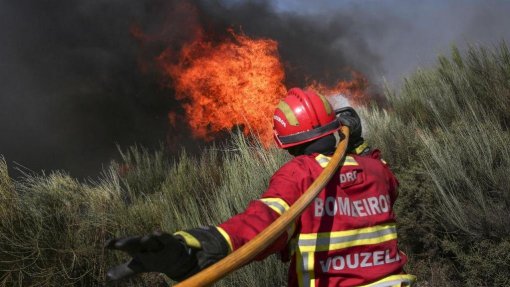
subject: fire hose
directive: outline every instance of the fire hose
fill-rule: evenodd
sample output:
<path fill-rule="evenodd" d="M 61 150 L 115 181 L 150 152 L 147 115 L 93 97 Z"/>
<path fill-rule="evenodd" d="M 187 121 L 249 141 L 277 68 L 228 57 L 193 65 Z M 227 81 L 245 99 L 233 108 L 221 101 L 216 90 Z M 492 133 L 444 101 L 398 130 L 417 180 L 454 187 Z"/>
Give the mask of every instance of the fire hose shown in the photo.
<path fill-rule="evenodd" d="M 209 286 L 237 269 L 247 264 L 257 256 L 261 252 L 273 243 L 281 234 L 287 230 L 290 226 L 312 202 L 323 189 L 330 180 L 344 158 L 349 139 L 349 128 L 345 126 L 340 129 L 343 134 L 343 138 L 338 145 L 329 163 L 316 179 L 296 202 L 284 213 L 275 221 L 255 237 L 247 243 L 215 264 L 174 286 L 183 287 Z"/>

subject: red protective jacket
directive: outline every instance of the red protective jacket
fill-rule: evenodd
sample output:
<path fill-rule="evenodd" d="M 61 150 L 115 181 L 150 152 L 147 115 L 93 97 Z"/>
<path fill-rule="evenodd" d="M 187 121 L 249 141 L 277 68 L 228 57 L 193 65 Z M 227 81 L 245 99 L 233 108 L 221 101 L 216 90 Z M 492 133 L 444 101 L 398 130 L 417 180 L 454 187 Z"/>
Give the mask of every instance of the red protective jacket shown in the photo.
<path fill-rule="evenodd" d="M 291 257 L 288 279 L 289 286 L 409 286 L 415 280 L 414 276 L 403 274 L 403 267 L 407 260 L 406 256 L 398 250 L 395 218 L 392 208 L 397 196 L 398 181 L 383 161 L 379 159 L 379 152 L 375 151 L 369 156 L 349 155 L 337 173 L 315 200 L 304 212 L 292 228 L 267 249 L 259 255 L 257 259 L 262 259 L 273 253 L 280 252 L 286 257 Z M 279 169 L 272 177 L 267 190 L 259 200 L 252 201 L 244 212 L 233 217 L 219 226 L 219 230 L 227 240 L 232 250 L 239 248 L 267 227 L 292 205 L 306 190 L 329 162 L 330 158 L 319 154 L 296 157 Z"/>

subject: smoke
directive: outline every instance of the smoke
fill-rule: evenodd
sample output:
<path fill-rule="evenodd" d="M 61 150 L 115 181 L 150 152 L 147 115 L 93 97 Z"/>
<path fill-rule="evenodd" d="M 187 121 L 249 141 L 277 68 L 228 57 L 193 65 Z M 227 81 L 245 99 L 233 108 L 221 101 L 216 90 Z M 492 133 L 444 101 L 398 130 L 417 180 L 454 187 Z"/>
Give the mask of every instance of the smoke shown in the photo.
<path fill-rule="evenodd" d="M 131 28 L 137 24 L 147 32 L 158 31 L 162 45 L 177 44 L 186 40 L 188 29 L 178 26 L 186 15 L 176 7 L 179 1 L 112 1 L 108 0 L 90 1 L 67 0 L 31 1 L 0 1 L 0 33 L 2 40 L 0 47 L 0 152 L 10 161 L 15 161 L 33 170 L 64 169 L 80 177 L 96 174 L 104 163 L 117 156 L 117 145 L 124 147 L 135 144 L 151 147 L 165 141 L 166 136 L 169 131 L 167 115 L 170 108 L 178 105 L 169 92 L 161 88 L 161 82 L 153 70 L 143 71 L 139 64 L 140 51 L 139 44 L 130 33 Z M 167 31 L 161 28 L 168 25 L 178 27 Z M 176 132 L 186 134 L 185 130 Z"/>
<path fill-rule="evenodd" d="M 379 67 L 380 57 L 370 50 L 365 37 L 360 37 L 355 23 L 359 20 L 353 15 L 337 9 L 335 16 L 325 18 L 321 15 L 313 15 L 301 14 L 291 11 L 279 11 L 272 1 L 228 2 L 203 0 L 199 4 L 200 10 L 209 30 L 220 31 L 230 27 L 240 29 L 250 36 L 275 39 L 279 44 L 280 55 L 285 65 L 287 76 L 286 82 L 290 86 L 301 86 L 312 80 L 319 80 L 324 83 L 333 84 L 340 79 L 349 78 L 352 68 L 371 76 Z M 380 30 L 377 21 L 373 21 L 373 30 Z"/>
<path fill-rule="evenodd" d="M 289 1 L 279 0 L 273 1 L 263 0 L 245 1 L 235 0 L 211 1 L 201 0 L 202 12 L 209 16 L 213 25 L 240 27 L 249 35 L 274 38 L 280 43 L 280 52 L 287 66 L 289 84 L 302 85 L 303 81 L 312 78 L 330 82 L 349 75 L 349 68 L 357 70 L 368 76 L 373 83 L 378 84 L 385 79 L 391 83 L 398 84 L 400 79 L 413 71 L 419 66 L 425 67 L 434 63 L 438 53 L 448 53 L 452 45 L 458 45 L 461 49 L 470 44 L 496 45 L 502 40 L 510 38 L 508 10 L 510 12 L 510 2 L 494 0 L 483 1 L 475 0 L 457 1 L 453 0 L 407 1 L 332 0 L 310 1 L 303 0 Z"/>
<path fill-rule="evenodd" d="M 350 69 L 363 72 L 375 86 L 385 78 L 397 85 L 400 78 L 420 66 L 431 65 L 438 52 L 447 53 L 450 45 L 456 43 L 463 47 L 468 43 L 493 44 L 510 37 L 509 2 L 492 0 L 482 1 L 469 0 L 465 1 L 442 0 L 426 1 L 225 1 L 103 0 L 89 1 L 67 0 L 13 0 L 0 2 L 0 33 L 2 40 L 0 47 L 0 154 L 33 170 L 64 169 L 79 177 L 97 174 L 102 164 L 117 156 L 116 144 L 125 147 L 135 143 L 152 148 L 165 140 L 170 144 L 191 146 L 193 142 L 183 123 L 174 128 L 168 124 L 168 111 L 183 114 L 172 90 L 163 84 L 153 59 L 169 47 L 177 54 L 182 44 L 192 39 L 195 27 L 199 24 L 211 38 L 229 37 L 225 28 L 232 27 L 252 37 L 272 38 L 280 43 L 279 50 L 287 72 L 286 85 L 301 86 L 314 79 L 329 83 L 350 77 Z M 173 135 L 180 135 L 178 142 Z"/>

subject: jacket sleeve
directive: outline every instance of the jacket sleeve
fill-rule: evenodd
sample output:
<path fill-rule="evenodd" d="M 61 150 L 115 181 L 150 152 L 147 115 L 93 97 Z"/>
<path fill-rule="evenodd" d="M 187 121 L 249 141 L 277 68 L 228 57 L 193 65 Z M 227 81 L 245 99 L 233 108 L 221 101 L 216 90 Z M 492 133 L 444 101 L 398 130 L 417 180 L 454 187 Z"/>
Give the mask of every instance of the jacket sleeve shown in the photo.
<path fill-rule="evenodd" d="M 295 202 L 311 183 L 303 169 L 303 165 L 299 164 L 300 161 L 296 158 L 277 171 L 270 180 L 269 187 L 260 199 L 252 201 L 243 212 L 234 216 L 217 227 L 229 243 L 231 250 L 236 250 L 253 238 L 273 222 Z M 286 246 L 288 241 L 292 236 L 296 224 L 284 233 L 270 246 L 255 258 L 261 260 L 273 253 L 283 251 Z"/>

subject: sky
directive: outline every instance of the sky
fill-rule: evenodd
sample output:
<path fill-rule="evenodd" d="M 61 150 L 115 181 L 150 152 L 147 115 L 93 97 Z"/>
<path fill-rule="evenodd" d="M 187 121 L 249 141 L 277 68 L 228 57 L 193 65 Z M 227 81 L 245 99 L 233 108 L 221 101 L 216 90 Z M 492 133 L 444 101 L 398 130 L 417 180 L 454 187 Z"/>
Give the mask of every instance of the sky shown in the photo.
<path fill-rule="evenodd" d="M 314 1 L 298 0 L 292 1 L 276 0 L 275 8 L 283 13 L 296 13 L 312 17 L 317 17 L 326 22 L 336 17 L 338 11 L 346 10 L 353 14 L 358 16 L 358 21 L 354 24 L 362 33 L 361 37 L 365 38 L 371 51 L 375 52 L 381 59 L 381 65 L 374 71 L 379 80 L 383 78 L 398 86 L 402 77 L 411 73 L 418 67 L 429 67 L 434 64 L 438 54 L 448 54 L 453 44 L 464 50 L 468 45 L 497 45 L 503 40 L 510 41 L 510 1 L 496 0 L 429 0 L 425 1 L 413 0 L 350 0 L 346 1 L 330 0 Z M 375 32 L 370 31 L 371 23 L 380 23 L 384 28 Z"/>
<path fill-rule="evenodd" d="M 173 146 L 173 151 L 200 146 L 200 142 L 192 138 L 184 123 L 177 129 L 168 124 L 168 112 L 183 112 L 179 102 L 175 99 L 171 88 L 163 86 L 160 77 L 152 66 L 142 70 L 140 62 L 148 63 L 168 46 L 177 51 L 190 37 L 195 22 L 204 25 L 206 32 L 221 35 L 229 27 L 242 30 L 249 36 L 276 39 L 279 43 L 279 51 L 286 68 L 288 85 L 303 85 L 307 77 L 328 82 L 348 77 L 347 68 L 359 70 L 377 87 L 385 81 L 397 89 L 403 78 L 419 68 L 433 65 L 438 54 L 447 54 L 454 43 L 463 50 L 468 45 L 495 45 L 503 40 L 510 41 L 510 1 L 482 0 L 433 0 L 425 1 L 409 0 L 289 1 L 191 0 L 186 3 L 197 7 L 198 16 L 183 8 L 181 0 L 2 0 L 0 4 L 0 145 L 0 154 L 6 158 L 11 169 L 18 164 L 34 171 L 64 170 L 77 177 L 95 177 L 110 160 L 119 158 L 118 146 L 123 149 L 135 144 L 154 149 L 162 144 Z M 130 33 L 133 26 L 139 27 L 151 39 L 144 44 Z"/>

